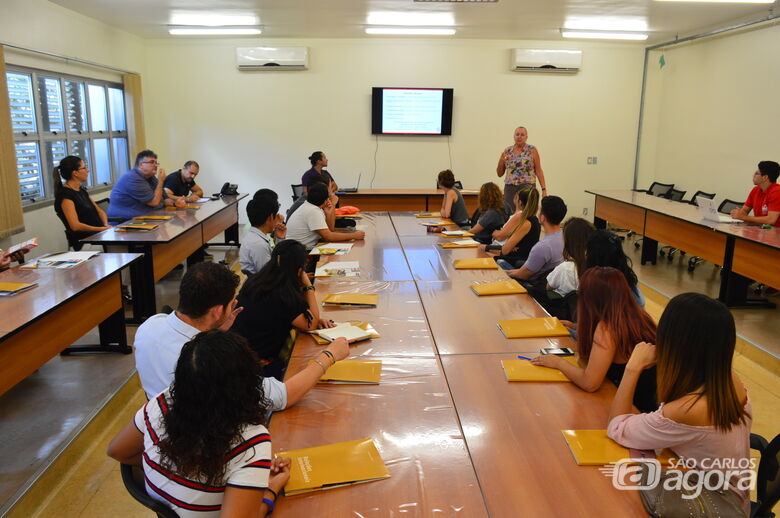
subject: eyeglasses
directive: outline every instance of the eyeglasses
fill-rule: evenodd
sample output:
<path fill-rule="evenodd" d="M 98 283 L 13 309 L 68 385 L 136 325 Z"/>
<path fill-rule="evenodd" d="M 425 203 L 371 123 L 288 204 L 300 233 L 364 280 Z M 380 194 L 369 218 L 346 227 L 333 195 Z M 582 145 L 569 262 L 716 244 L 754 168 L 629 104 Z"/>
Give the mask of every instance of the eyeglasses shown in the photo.
<path fill-rule="evenodd" d="M 88 168 L 85 164 L 85 166 L 79 168 L 78 171 L 87 170 L 88 170 Z"/>
<path fill-rule="evenodd" d="M 148 161 L 144 161 L 141 163 L 145 163 L 157 165 L 160 163 L 156 160 L 146 160 Z"/>

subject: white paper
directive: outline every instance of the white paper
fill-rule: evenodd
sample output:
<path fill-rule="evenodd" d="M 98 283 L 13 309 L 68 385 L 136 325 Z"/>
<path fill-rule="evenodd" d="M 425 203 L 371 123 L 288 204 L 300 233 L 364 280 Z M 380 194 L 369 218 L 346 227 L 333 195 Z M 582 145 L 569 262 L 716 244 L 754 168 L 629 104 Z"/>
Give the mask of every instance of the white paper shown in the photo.
<path fill-rule="evenodd" d="M 453 243 L 457 245 L 462 245 L 479 244 L 478 242 L 470 238 L 465 239 L 457 240 L 453 241 Z"/>
<path fill-rule="evenodd" d="M 317 331 L 319 336 L 327 340 L 332 341 L 338 338 L 343 337 L 347 339 L 347 341 L 353 341 L 363 339 L 370 336 L 369 332 L 356 326 L 349 324 L 342 324 L 344 325 L 339 325 L 333 328 L 321 329 Z"/>
<path fill-rule="evenodd" d="M 210 197 L 202 197 L 197 200 L 196 203 L 205 203 L 212 200 L 211 199 Z"/>
<path fill-rule="evenodd" d="M 346 255 L 351 249 L 354 243 L 328 243 L 314 247 L 310 253 L 310 255 Z M 325 254 L 322 253 L 322 250 L 336 250 L 335 254 L 331 253 Z"/>
<path fill-rule="evenodd" d="M 76 261 L 74 260 L 82 261 L 87 260 L 94 256 L 98 255 L 102 252 L 98 251 L 81 251 L 77 252 L 67 252 L 60 254 L 50 255 L 40 259 L 48 261 Z"/>
<path fill-rule="evenodd" d="M 441 220 L 433 222 L 419 222 L 420 225 L 427 226 L 441 226 L 450 224 L 449 222 Z"/>
<path fill-rule="evenodd" d="M 331 276 L 348 277 L 359 276 L 359 261 L 345 262 L 329 262 L 316 268 L 315 277 L 326 277 Z"/>

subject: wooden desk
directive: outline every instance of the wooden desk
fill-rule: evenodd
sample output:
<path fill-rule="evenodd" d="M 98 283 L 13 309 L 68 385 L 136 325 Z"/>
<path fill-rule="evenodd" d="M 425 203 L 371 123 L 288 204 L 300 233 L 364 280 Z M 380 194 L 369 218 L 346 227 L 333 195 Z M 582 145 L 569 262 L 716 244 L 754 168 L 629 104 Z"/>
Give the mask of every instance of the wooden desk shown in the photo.
<path fill-rule="evenodd" d="M 444 191 L 436 189 L 361 189 L 357 193 L 339 193 L 340 204 L 356 206 L 363 211 L 431 211 L 439 209 Z M 478 207 L 478 190 L 464 190 L 461 192 L 470 215 Z"/>
<path fill-rule="evenodd" d="M 36 282 L 39 286 L 16 295 L 0 298 L 0 313 L 3 317 L 0 332 L 0 396 L 97 325 L 99 328 L 101 345 L 109 351 L 133 352 L 127 344 L 121 288 L 120 271 L 140 258 L 140 254 L 102 254 L 69 269 L 22 269 L 18 267 L 0 273 L 0 282 Z"/>
<path fill-rule="evenodd" d="M 225 232 L 225 242 L 238 243 L 238 202 L 248 195 L 243 194 L 235 196 L 226 196 L 218 200 L 199 204 L 199 210 L 153 211 L 147 215 L 166 215 L 173 216 L 171 220 L 152 222 L 158 224 L 158 228 L 151 231 L 119 232 L 114 228 L 97 233 L 80 241 L 84 243 L 104 245 L 111 251 L 142 253 L 144 257 L 131 267 L 131 279 L 134 321 L 139 322 L 157 313 L 154 284 L 168 273 L 177 265 L 199 249 L 220 232 Z"/>
<path fill-rule="evenodd" d="M 562 429 L 606 429 L 608 413 L 616 388 L 608 381 L 596 393 L 586 393 L 570 383 L 511 383 L 506 380 L 499 360 L 514 358 L 509 354 L 441 356 L 442 363 L 489 513 L 492 518 L 549 517 L 635 517 L 647 516 L 636 491 L 620 491 L 613 487 L 611 479 L 603 475 L 596 466 L 578 467 L 561 433 Z"/>

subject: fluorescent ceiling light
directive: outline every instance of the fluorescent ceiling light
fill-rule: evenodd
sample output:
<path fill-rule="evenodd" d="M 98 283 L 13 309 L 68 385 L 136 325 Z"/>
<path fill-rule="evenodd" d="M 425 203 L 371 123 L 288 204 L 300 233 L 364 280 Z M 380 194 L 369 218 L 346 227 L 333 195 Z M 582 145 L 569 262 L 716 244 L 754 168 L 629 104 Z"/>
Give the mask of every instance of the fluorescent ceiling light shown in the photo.
<path fill-rule="evenodd" d="M 448 12 L 370 12 L 367 18 L 367 25 L 390 26 L 422 26 L 429 27 L 450 26 L 455 25 L 453 14 Z"/>
<path fill-rule="evenodd" d="M 648 39 L 648 34 L 644 33 L 621 32 L 609 31 L 593 31 L 577 30 L 561 29 L 561 33 L 562 37 L 567 38 L 596 39 L 625 40 L 633 40 L 642 41 Z"/>
<path fill-rule="evenodd" d="M 174 11 L 171 15 L 169 25 L 180 26 L 197 26 L 201 27 L 222 26 L 255 26 L 260 24 L 258 17 L 250 13 L 230 13 L 208 12 L 184 11 Z"/>
<path fill-rule="evenodd" d="M 605 17 L 595 16 L 573 16 L 566 19 L 564 26 L 564 30 L 581 30 L 622 31 L 638 32 L 647 31 L 648 27 L 646 18 L 640 17 L 609 16 Z"/>
<path fill-rule="evenodd" d="M 366 34 L 381 35 L 452 35 L 456 33 L 455 28 L 437 28 L 429 27 L 425 28 L 415 27 L 367 27 L 365 30 Z"/>
<path fill-rule="evenodd" d="M 737 3 L 760 4 L 769 4 L 774 3 L 775 0 L 657 0 L 655 1 L 676 2 L 687 2 L 710 3 Z"/>
<path fill-rule="evenodd" d="M 179 27 L 169 26 L 168 34 L 175 35 L 257 35 L 262 33 L 261 27 Z"/>

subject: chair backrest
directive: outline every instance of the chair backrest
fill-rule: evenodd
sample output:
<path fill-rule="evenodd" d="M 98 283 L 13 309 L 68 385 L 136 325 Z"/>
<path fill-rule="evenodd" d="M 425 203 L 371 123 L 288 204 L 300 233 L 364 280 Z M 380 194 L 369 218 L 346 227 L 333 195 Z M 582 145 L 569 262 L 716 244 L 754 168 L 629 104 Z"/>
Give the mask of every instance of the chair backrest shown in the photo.
<path fill-rule="evenodd" d="M 648 190 L 648 193 L 654 196 L 662 197 L 666 196 L 669 192 L 674 186 L 674 184 L 665 184 L 658 182 L 653 182 Z"/>
<path fill-rule="evenodd" d="M 778 434 L 766 447 L 760 450 L 761 454 L 757 473 L 756 490 L 758 503 L 753 508 L 751 514 L 751 518 L 761 518 L 773 516 L 772 509 L 780 500 L 780 434 Z M 751 447 L 754 447 L 754 435 L 751 433 Z"/>
<path fill-rule="evenodd" d="M 680 202 L 685 195 L 687 191 L 678 190 L 673 188 L 669 190 L 669 191 L 665 196 L 666 198 L 671 200 Z"/>
<path fill-rule="evenodd" d="M 699 197 L 711 199 L 714 199 L 715 195 L 715 193 L 709 193 L 699 190 L 692 196 L 692 197 L 689 203 L 693 205 L 697 205 L 698 206 L 697 198 Z"/>
<path fill-rule="evenodd" d="M 453 187 L 458 188 L 456 189 L 462 190 L 463 188 L 462 182 L 458 180 L 455 180 Z M 439 187 L 438 181 L 437 180 L 435 188 L 438 189 Z"/>
<path fill-rule="evenodd" d="M 291 184 L 292 192 L 293 192 L 292 196 L 294 202 L 295 201 L 302 195 L 303 195 L 303 184 Z"/>
<path fill-rule="evenodd" d="M 718 212 L 725 214 L 730 214 L 732 210 L 738 209 L 742 207 L 744 203 L 731 200 L 725 198 L 721 203 L 718 208 Z"/>
<path fill-rule="evenodd" d="M 143 471 L 141 467 L 122 464 L 120 468 L 122 479 L 127 490 L 134 499 L 157 514 L 158 518 L 179 518 L 179 516 L 173 509 L 150 497 L 147 493 L 145 488 Z"/>

